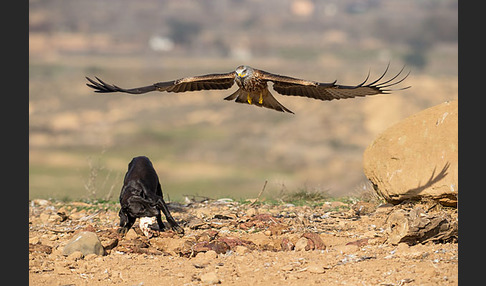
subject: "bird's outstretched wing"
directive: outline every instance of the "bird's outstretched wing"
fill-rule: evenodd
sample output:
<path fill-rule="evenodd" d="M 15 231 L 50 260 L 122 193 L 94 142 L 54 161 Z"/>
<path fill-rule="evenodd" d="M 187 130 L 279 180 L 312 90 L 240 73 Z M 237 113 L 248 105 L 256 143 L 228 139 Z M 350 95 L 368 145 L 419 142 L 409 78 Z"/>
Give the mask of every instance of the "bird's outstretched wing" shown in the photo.
<path fill-rule="evenodd" d="M 350 98 L 378 94 L 385 94 L 395 90 L 401 90 L 409 88 L 410 86 L 397 89 L 389 89 L 389 87 L 395 86 L 407 78 L 410 72 L 399 78 L 403 71 L 404 67 L 394 76 L 386 81 L 380 82 L 388 71 L 389 65 L 388 65 L 383 74 L 376 80 L 366 84 L 369 78 L 369 74 L 363 82 L 355 86 L 340 85 L 336 84 L 336 81 L 329 83 L 323 83 L 305 80 L 274 74 L 260 70 L 258 72 L 261 79 L 273 82 L 273 89 L 283 95 L 307 97 L 322 100 L 329 100 Z"/>
<path fill-rule="evenodd" d="M 128 89 L 122 88 L 115 85 L 109 84 L 96 77 L 96 81 L 87 77 L 85 78 L 89 81 L 86 85 L 92 88 L 97 92 L 102 93 L 121 92 L 133 94 L 141 94 L 153 91 L 181 92 L 216 89 L 229 89 L 234 84 L 235 72 L 231 72 L 229 73 L 204 75 L 200 76 L 188 77 L 166 82 L 159 82 L 151 85 Z"/>

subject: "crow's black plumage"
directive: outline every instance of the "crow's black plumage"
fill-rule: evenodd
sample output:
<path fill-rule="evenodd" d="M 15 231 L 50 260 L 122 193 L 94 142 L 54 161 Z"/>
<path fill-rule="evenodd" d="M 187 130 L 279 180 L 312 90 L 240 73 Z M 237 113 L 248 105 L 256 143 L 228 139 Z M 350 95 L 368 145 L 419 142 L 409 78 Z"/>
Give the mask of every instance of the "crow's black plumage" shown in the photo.
<path fill-rule="evenodd" d="M 132 159 L 128 166 L 128 170 L 125 176 L 119 199 L 121 207 L 119 212 L 120 222 L 120 227 L 119 232 L 124 234 L 134 225 L 136 218 L 147 217 L 156 217 L 159 230 L 164 230 L 165 227 L 161 219 L 161 210 L 164 214 L 168 223 L 173 230 L 180 234 L 184 234 L 183 228 L 179 226 L 170 213 L 164 200 L 158 176 L 150 160 L 144 156 L 140 156 Z"/>

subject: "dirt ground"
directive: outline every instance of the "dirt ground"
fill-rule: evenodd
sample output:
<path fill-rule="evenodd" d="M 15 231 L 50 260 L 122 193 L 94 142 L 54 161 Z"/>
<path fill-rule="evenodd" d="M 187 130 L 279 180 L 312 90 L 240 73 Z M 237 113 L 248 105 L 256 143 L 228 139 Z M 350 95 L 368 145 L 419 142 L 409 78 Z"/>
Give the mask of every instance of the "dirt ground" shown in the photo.
<path fill-rule="evenodd" d="M 386 220 L 390 212 L 397 208 L 406 208 L 408 205 L 377 205 L 364 202 L 329 201 L 317 206 L 295 206 L 291 204 L 274 205 L 257 203 L 253 205 L 226 199 L 211 201 L 197 202 L 191 201 L 186 204 L 170 204 L 171 211 L 175 219 L 184 227 L 185 235 L 181 238 L 172 231 L 154 232 L 147 237 L 139 228 L 138 219 L 132 229 L 123 238 L 117 234 L 118 222 L 118 205 L 113 203 L 56 202 L 45 200 L 33 200 L 29 202 L 29 285 L 289 285 L 458 285 L 458 242 L 409 245 L 402 243 L 394 245 L 387 242 Z M 62 251 L 70 239 L 80 231 L 91 231 L 96 233 L 105 249 L 105 255 L 89 254 L 85 256 L 78 253 L 64 256 Z M 446 211 L 457 217 L 457 210 L 438 208 L 438 211 Z"/>

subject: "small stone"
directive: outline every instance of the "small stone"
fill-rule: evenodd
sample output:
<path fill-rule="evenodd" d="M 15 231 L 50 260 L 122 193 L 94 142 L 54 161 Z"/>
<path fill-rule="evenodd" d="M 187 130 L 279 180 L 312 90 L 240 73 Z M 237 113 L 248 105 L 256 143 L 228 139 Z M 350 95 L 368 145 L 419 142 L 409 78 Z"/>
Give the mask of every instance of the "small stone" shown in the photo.
<path fill-rule="evenodd" d="M 214 230 L 207 230 L 195 236 L 197 241 L 200 242 L 206 241 L 207 242 L 213 241 L 218 235 L 218 231 Z"/>
<path fill-rule="evenodd" d="M 95 233 L 91 232 L 80 232 L 71 239 L 66 245 L 63 250 L 63 255 L 68 256 L 76 251 L 80 251 L 83 255 L 87 255 L 93 253 L 99 255 L 104 255 L 104 249 L 98 237 Z"/>
<path fill-rule="evenodd" d="M 51 215 L 47 213 L 41 213 L 39 216 L 39 217 L 41 221 L 41 222 L 45 224 L 49 222 L 51 218 Z"/>
<path fill-rule="evenodd" d="M 110 250 L 117 246 L 119 241 L 118 238 L 112 238 L 107 240 L 102 243 L 104 249 L 106 250 Z"/>
<path fill-rule="evenodd" d="M 283 238 L 281 242 L 281 250 L 284 251 L 290 251 L 294 249 L 294 244 L 287 238 Z"/>
<path fill-rule="evenodd" d="M 226 242 L 217 240 L 209 243 L 209 248 L 219 254 L 223 254 L 230 250 L 230 247 Z"/>
<path fill-rule="evenodd" d="M 67 257 L 68 260 L 71 260 L 76 261 L 82 259 L 84 256 L 82 252 L 80 251 L 75 251 L 73 252 L 69 255 Z"/>
<path fill-rule="evenodd" d="M 302 237 L 308 238 L 307 247 L 306 246 L 305 250 L 314 250 L 316 249 L 321 250 L 325 250 L 326 248 L 326 246 L 319 234 L 311 232 L 307 232 L 302 235 Z"/>
<path fill-rule="evenodd" d="M 321 265 L 316 264 L 312 264 L 307 267 L 307 271 L 311 273 L 321 274 L 325 272 L 324 266 L 323 268 Z"/>
<path fill-rule="evenodd" d="M 215 272 L 207 272 L 209 273 L 202 274 L 200 278 L 202 283 L 209 284 L 217 284 L 221 283 L 221 282 L 217 276 Z"/>
<path fill-rule="evenodd" d="M 217 202 L 219 203 L 223 203 L 225 204 L 233 202 L 234 200 L 230 198 L 220 198 L 222 199 L 218 199 Z"/>
<path fill-rule="evenodd" d="M 209 225 L 201 219 L 197 218 L 193 218 L 195 219 L 191 219 L 187 225 L 190 229 L 208 229 L 209 227 Z"/>
<path fill-rule="evenodd" d="M 307 238 L 303 237 L 300 237 L 295 244 L 294 250 L 297 251 L 305 251 L 305 249 L 307 246 L 308 242 Z"/>
<path fill-rule="evenodd" d="M 211 210 L 207 208 L 199 208 L 195 210 L 195 214 L 197 218 L 202 219 L 208 218 L 212 216 Z"/>
<path fill-rule="evenodd" d="M 139 236 L 138 235 L 132 227 L 131 229 L 129 229 L 127 233 L 125 235 L 125 239 L 129 240 L 134 239 L 135 239 Z"/>
<path fill-rule="evenodd" d="M 218 253 L 216 251 L 212 250 L 209 250 L 204 253 L 204 257 L 209 260 L 213 260 L 217 258 L 218 257 Z"/>
<path fill-rule="evenodd" d="M 39 237 L 29 237 L 29 244 L 37 244 L 41 243 Z"/>
<path fill-rule="evenodd" d="M 254 216 L 259 213 L 258 212 L 255 208 L 254 208 L 250 208 L 246 211 L 246 215 L 250 217 Z"/>
<path fill-rule="evenodd" d="M 375 211 L 376 209 L 376 205 L 369 202 L 359 201 L 352 205 L 351 208 L 354 212 L 354 214 L 359 216 L 369 214 Z"/>
<path fill-rule="evenodd" d="M 239 245 L 238 245 L 234 248 L 234 252 L 240 255 L 243 255 L 250 252 L 250 251 L 247 247 Z"/>
<path fill-rule="evenodd" d="M 280 269 L 283 271 L 291 271 L 295 268 L 291 265 L 289 264 L 284 266 Z"/>
<path fill-rule="evenodd" d="M 409 248 L 409 245 L 406 243 L 402 243 L 404 242 L 397 244 L 396 253 L 398 254 L 402 254 L 408 252 Z"/>
<path fill-rule="evenodd" d="M 29 253 L 36 252 L 43 252 L 49 254 L 53 253 L 52 252 L 52 247 L 47 245 L 44 245 L 40 243 L 40 242 L 35 244 L 29 243 Z"/>
<path fill-rule="evenodd" d="M 44 199 L 36 199 L 32 201 L 34 202 L 33 203 L 36 205 L 41 206 L 45 206 L 49 204 L 49 201 Z"/>

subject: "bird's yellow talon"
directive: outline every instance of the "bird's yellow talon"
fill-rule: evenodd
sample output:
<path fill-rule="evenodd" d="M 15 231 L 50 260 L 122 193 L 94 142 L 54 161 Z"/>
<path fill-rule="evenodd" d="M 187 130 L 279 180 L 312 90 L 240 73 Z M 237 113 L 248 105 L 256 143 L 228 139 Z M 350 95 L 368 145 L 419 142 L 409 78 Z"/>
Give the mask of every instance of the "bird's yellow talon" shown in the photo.
<path fill-rule="evenodd" d="M 260 93 L 259 102 L 260 106 L 263 102 L 263 100 L 262 93 Z"/>
<path fill-rule="evenodd" d="M 250 96 L 250 93 L 248 93 L 247 98 L 248 103 L 251 105 L 252 104 L 252 100 Z"/>

